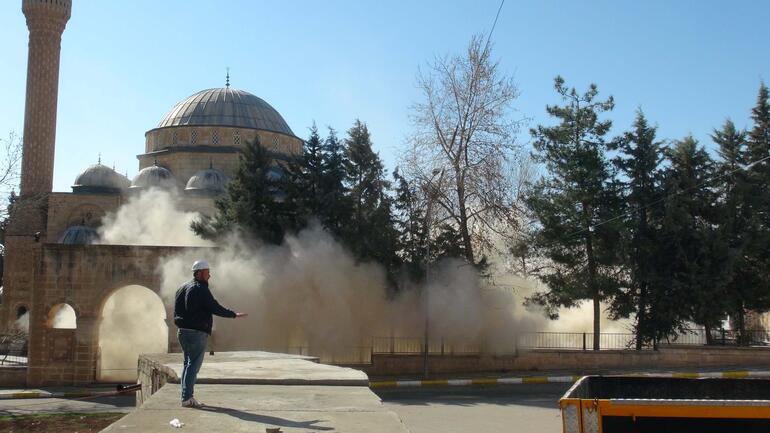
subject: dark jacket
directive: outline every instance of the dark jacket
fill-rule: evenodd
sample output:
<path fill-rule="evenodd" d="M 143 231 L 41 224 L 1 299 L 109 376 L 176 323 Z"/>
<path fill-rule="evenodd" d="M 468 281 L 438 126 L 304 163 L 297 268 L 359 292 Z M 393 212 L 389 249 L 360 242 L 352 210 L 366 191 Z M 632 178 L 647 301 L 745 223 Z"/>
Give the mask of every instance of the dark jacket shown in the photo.
<path fill-rule="evenodd" d="M 177 327 L 197 330 L 211 334 L 213 320 L 211 315 L 214 314 L 222 317 L 235 318 L 237 313 L 220 305 L 214 298 L 209 289 L 208 282 L 193 280 L 182 285 L 176 292 L 174 314 L 174 322 Z"/>

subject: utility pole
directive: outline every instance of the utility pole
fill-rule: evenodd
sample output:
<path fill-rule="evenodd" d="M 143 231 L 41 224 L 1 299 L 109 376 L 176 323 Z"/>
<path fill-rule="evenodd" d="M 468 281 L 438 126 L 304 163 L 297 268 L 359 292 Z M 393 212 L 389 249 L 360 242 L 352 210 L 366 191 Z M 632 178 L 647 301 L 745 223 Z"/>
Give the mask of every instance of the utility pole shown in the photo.
<path fill-rule="evenodd" d="M 423 291 L 424 314 L 425 318 L 424 329 L 423 354 L 423 377 L 427 379 L 428 375 L 429 336 L 429 293 L 428 291 L 430 283 L 430 261 L 431 230 L 433 215 L 432 213 L 435 195 L 437 191 L 432 181 L 438 176 L 438 183 L 440 186 L 444 173 L 444 169 L 434 169 L 431 177 L 424 186 L 427 199 L 426 222 L 426 245 L 425 268 L 426 272 L 425 281 L 425 285 Z"/>

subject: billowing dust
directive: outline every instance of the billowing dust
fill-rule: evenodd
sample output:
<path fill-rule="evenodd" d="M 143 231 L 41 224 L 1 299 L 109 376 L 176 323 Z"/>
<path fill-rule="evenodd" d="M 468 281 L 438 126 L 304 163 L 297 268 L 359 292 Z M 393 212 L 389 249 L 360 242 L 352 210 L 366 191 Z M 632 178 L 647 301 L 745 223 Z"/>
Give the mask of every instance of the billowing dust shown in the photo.
<path fill-rule="evenodd" d="M 134 381 L 137 377 L 137 365 L 138 355 L 144 353 L 166 353 L 168 343 L 168 329 L 165 322 L 166 314 L 165 307 L 156 294 L 147 288 L 141 286 L 131 285 L 119 289 L 112 293 L 104 304 L 99 329 L 99 346 L 100 356 L 98 368 L 98 380 L 103 381 Z"/>
<path fill-rule="evenodd" d="M 395 296 L 388 294 L 385 273 L 379 264 L 358 262 L 324 230 L 315 225 L 288 237 L 281 246 L 266 246 L 254 241 L 231 236 L 215 248 L 183 248 L 179 253 L 161 260 L 158 270 L 162 278 L 160 294 L 170 312 L 173 307 L 174 293 L 181 284 L 191 279 L 190 265 L 196 260 L 205 259 L 211 263 L 210 289 L 220 303 L 231 309 L 250 314 L 247 318 L 237 320 L 216 318 L 212 344 L 218 350 L 256 349 L 310 353 L 316 355 L 354 353 L 356 347 L 368 353 L 373 342 L 377 346 L 380 337 L 408 338 L 419 342 L 424 333 L 427 313 L 431 341 L 458 347 L 476 347 L 492 353 L 510 353 L 515 350 L 517 332 L 558 329 L 573 332 L 591 331 L 591 303 L 563 313 L 561 321 L 550 323 L 540 312 L 523 309 L 520 301 L 537 286 L 531 280 L 505 274 L 491 280 L 480 278 L 474 268 L 456 260 L 445 260 L 433 266 L 430 281 L 426 286 L 403 291 Z M 198 246 L 211 244 L 198 238 L 189 230 L 189 223 L 197 214 L 182 210 L 176 197 L 164 191 L 151 190 L 131 200 L 114 214 L 107 216 L 100 232 L 104 243 Z M 138 308 L 128 317 L 121 316 L 115 323 L 124 330 L 119 344 L 133 344 L 152 334 L 148 328 L 136 329 L 119 324 L 129 319 L 157 317 L 160 313 Z"/>

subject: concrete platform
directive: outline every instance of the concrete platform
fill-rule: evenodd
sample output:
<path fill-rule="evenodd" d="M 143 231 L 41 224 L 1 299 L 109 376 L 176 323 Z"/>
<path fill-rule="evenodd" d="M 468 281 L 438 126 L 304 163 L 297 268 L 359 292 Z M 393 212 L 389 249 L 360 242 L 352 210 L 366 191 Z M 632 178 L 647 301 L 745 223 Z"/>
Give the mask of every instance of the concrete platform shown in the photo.
<path fill-rule="evenodd" d="M 206 354 L 195 388 L 195 398 L 207 405 L 204 409 L 181 408 L 179 379 L 182 368 L 182 354 L 141 355 L 139 361 L 140 378 L 143 393 L 137 395 L 138 409 L 108 427 L 103 432 L 147 433 L 174 430 L 168 423 L 175 418 L 184 423 L 183 430 L 189 432 L 266 432 L 266 428 L 280 428 L 282 432 L 315 432 L 330 431 L 347 432 L 408 433 L 397 414 L 384 407 L 380 399 L 369 388 L 368 375 L 355 369 L 319 364 L 317 358 L 266 352 L 219 352 L 212 356 Z"/>
<path fill-rule="evenodd" d="M 140 433 L 175 431 L 168 423 L 176 418 L 185 424 L 180 431 L 192 433 L 231 432 L 266 432 L 268 428 L 280 428 L 282 432 L 321 432 L 325 431 L 375 433 L 409 433 L 398 416 L 384 407 L 379 398 L 366 387 L 354 386 L 303 386 L 212 384 L 195 385 L 195 397 L 207 405 L 204 409 L 190 409 L 180 407 L 180 388 L 178 384 L 167 384 L 150 398 L 144 405 L 107 428 L 102 432 Z"/>
<path fill-rule="evenodd" d="M 323 385 L 368 386 L 368 375 L 358 370 L 327 365 L 318 363 L 318 358 L 305 356 L 256 351 L 245 351 L 243 352 L 217 352 L 212 356 L 207 353 L 202 367 L 198 375 L 197 384 L 244 384 Z M 141 355 L 140 364 L 148 362 L 168 376 L 168 381 L 178 383 L 182 370 L 182 353 L 164 354 Z"/>

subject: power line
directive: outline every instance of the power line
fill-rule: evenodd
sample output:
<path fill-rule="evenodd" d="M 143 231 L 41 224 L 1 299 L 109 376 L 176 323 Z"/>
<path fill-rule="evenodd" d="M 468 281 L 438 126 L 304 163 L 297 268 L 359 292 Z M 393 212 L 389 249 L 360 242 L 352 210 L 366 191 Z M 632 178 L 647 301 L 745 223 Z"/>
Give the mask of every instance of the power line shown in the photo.
<path fill-rule="evenodd" d="M 501 3 L 499 7 L 493 23 L 493 25 L 489 32 L 486 44 L 488 47 L 491 39 L 491 36 L 495 28 L 501 11 L 505 0 L 501 0 Z"/>
<path fill-rule="evenodd" d="M 677 192 L 670 194 L 639 207 L 634 208 L 613 217 L 589 226 L 588 229 L 581 229 L 570 234 L 566 237 L 570 237 L 585 233 L 587 231 L 593 231 L 598 227 L 608 223 L 619 219 L 641 210 L 649 208 L 665 201 L 669 199 L 674 198 L 682 194 L 692 191 L 712 182 L 720 179 L 737 172 L 751 169 L 758 164 L 770 159 L 770 155 L 750 163 L 744 167 L 740 167 L 726 172 L 693 186 Z"/>

